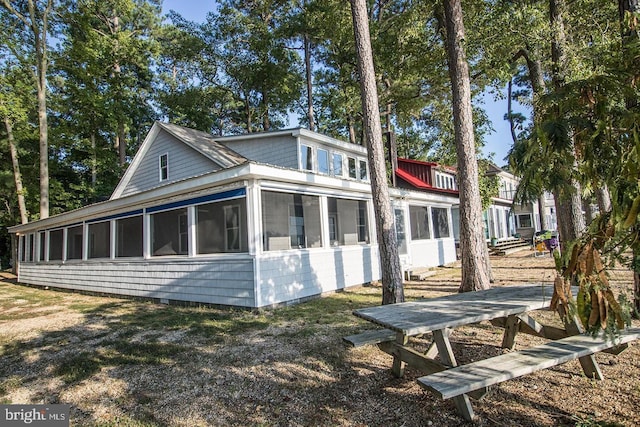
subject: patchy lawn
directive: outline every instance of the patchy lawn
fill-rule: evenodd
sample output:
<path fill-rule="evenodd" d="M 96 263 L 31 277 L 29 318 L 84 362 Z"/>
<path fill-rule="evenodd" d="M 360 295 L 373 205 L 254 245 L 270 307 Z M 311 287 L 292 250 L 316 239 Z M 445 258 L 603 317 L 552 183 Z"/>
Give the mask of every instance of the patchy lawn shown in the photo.
<path fill-rule="evenodd" d="M 71 424 L 101 426 L 316 426 L 445 426 L 468 425 L 456 414 L 452 401 L 440 401 L 415 383 L 420 373 L 409 368 L 405 378 L 397 379 L 390 373 L 391 358 L 373 346 L 354 349 L 342 343 L 342 337 L 365 330 L 371 326 L 351 315 L 352 309 L 381 303 L 381 291 L 378 286 L 358 287 L 298 305 L 257 312 L 240 310 L 158 305 L 143 301 L 89 296 L 16 285 L 8 273 L 0 283 L 0 403 L 62 403 L 71 404 Z M 473 406 L 479 418 L 475 425 L 587 426 L 606 425 L 640 426 L 640 342 L 619 355 L 598 354 L 597 358 L 607 380 L 600 382 L 584 377 L 577 361 L 502 384 Z M 527 251 L 507 257 L 491 259 L 497 285 L 553 281 L 552 259 L 534 257 Z M 462 362 L 499 353 L 501 331 L 485 323 L 457 330 L 452 338 Z M 459 283 L 459 267 L 442 268 L 426 281 L 406 283 L 407 298 L 427 298 L 455 292 Z M 616 287 L 631 292 L 630 273 L 622 269 L 611 272 Z M 537 340 L 520 334 L 517 349 L 531 345 Z M 553 313 L 539 313 L 548 322 L 557 321 Z"/>

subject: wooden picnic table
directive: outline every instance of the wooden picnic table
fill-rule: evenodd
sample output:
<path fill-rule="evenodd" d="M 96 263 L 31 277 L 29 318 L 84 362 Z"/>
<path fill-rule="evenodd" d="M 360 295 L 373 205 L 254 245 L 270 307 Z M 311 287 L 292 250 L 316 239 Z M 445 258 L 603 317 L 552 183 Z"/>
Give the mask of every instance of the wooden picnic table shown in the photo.
<path fill-rule="evenodd" d="M 496 287 L 488 290 L 456 294 L 430 299 L 357 309 L 352 314 L 386 329 L 352 336 L 344 339 L 354 345 L 377 344 L 379 348 L 393 356 L 393 373 L 400 378 L 407 363 L 428 375 L 418 380 L 424 388 L 428 388 L 444 397 L 452 397 L 459 412 L 466 419 L 473 419 L 474 415 L 468 396 L 478 398 L 485 394 L 489 385 L 552 366 L 573 359 L 579 359 L 585 374 L 591 378 L 602 379 L 602 374 L 594 356 L 595 352 L 614 348 L 617 344 L 609 342 L 606 338 L 599 339 L 599 345 L 589 337 L 586 342 L 580 341 L 581 350 L 577 347 L 575 338 L 581 340 L 583 331 L 578 320 L 567 316 L 563 327 L 559 328 L 541 324 L 528 314 L 533 311 L 549 308 L 553 292 L 553 284 L 531 284 L 527 285 Z M 513 349 L 517 333 L 522 332 L 554 340 L 551 344 L 564 345 L 562 358 L 558 356 L 556 347 L 541 348 L 524 362 L 517 352 L 512 352 L 497 360 L 504 368 L 499 374 L 494 371 L 491 358 L 472 372 L 471 376 L 476 376 L 472 381 L 468 372 L 459 372 L 459 377 L 452 380 L 446 371 L 454 372 L 471 365 L 458 366 L 449 338 L 455 328 L 476 323 L 489 320 L 492 324 L 505 328 L 501 347 Z M 410 346 L 410 338 L 427 333 L 432 333 L 432 344 L 426 352 L 418 351 Z M 454 382 L 452 395 L 444 395 L 435 383 L 440 375 L 439 381 Z M 624 340 L 638 339 L 640 331 L 633 331 Z M 434 359 L 439 354 L 439 360 Z"/>

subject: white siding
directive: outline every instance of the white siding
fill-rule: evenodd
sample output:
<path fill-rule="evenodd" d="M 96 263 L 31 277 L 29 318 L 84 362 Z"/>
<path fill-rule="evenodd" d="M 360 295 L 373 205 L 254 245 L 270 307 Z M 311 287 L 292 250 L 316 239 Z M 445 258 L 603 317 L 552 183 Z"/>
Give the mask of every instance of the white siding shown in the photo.
<path fill-rule="evenodd" d="M 64 264 L 48 263 L 31 264 L 21 263 L 19 269 L 19 279 L 21 283 L 92 292 L 141 297 L 248 307 L 255 307 L 254 276 L 253 259 L 249 257 L 243 259 L 237 258 L 220 257 L 219 259 L 195 260 L 187 260 L 133 261 L 68 263 Z"/>
<path fill-rule="evenodd" d="M 342 247 L 326 250 L 286 251 L 265 253 L 258 259 L 257 264 L 260 270 L 259 275 L 261 279 L 258 285 L 259 301 L 259 307 L 289 302 L 378 280 L 381 278 L 378 246 L 363 245 L 359 246 Z"/>
<path fill-rule="evenodd" d="M 121 196 L 125 196 L 147 190 L 158 186 L 221 169 L 215 163 L 166 132 L 160 131 L 142 160 Z M 168 179 L 162 183 L 159 179 L 159 156 L 168 153 Z"/>
<path fill-rule="evenodd" d="M 249 139 L 245 140 L 237 140 L 231 141 L 219 140 L 219 142 L 233 150 L 239 154 L 253 161 L 294 169 L 298 169 L 298 157 L 296 139 L 291 136 L 275 136 L 273 137 L 267 137 L 254 140 Z"/>
<path fill-rule="evenodd" d="M 415 240 L 409 242 L 409 252 L 411 255 L 411 265 L 418 267 L 433 267 L 445 265 L 456 261 L 455 239 L 451 238 L 441 239 Z"/>

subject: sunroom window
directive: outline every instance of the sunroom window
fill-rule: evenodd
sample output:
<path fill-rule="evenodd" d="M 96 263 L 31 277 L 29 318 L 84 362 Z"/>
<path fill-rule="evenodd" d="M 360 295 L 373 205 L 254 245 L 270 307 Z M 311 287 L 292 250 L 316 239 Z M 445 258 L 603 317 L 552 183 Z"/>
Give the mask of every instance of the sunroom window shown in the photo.
<path fill-rule="evenodd" d="M 432 218 L 434 234 L 434 238 L 446 238 L 450 237 L 449 221 L 448 216 L 448 210 L 445 208 L 437 208 L 433 207 L 432 210 Z"/>
<path fill-rule="evenodd" d="M 63 250 L 63 232 L 62 228 L 57 230 L 53 230 L 49 232 L 49 260 L 51 261 L 62 260 Z"/>
<path fill-rule="evenodd" d="M 411 232 L 411 236 L 412 240 L 419 240 L 430 239 L 430 232 L 428 212 L 428 207 L 420 206 L 409 206 L 410 216 Z"/>
<path fill-rule="evenodd" d="M 228 201 L 211 203 L 196 206 L 197 254 L 203 254 L 233 252 L 248 252 L 246 214 L 246 206 L 245 199 L 236 199 Z"/>
<path fill-rule="evenodd" d="M 363 201 L 335 198 L 328 198 L 329 235 L 331 240 L 331 246 L 354 245 L 364 243 L 368 243 L 369 239 L 368 232 L 367 203 Z"/>
<path fill-rule="evenodd" d="M 116 257 L 143 257 L 143 219 L 142 215 L 138 215 L 131 217 L 124 218 L 116 220 Z"/>
<path fill-rule="evenodd" d="M 186 207 L 167 211 L 155 213 L 150 216 L 151 226 L 151 250 L 153 256 L 184 255 L 188 255 L 188 234 L 187 211 Z"/>
<path fill-rule="evenodd" d="M 88 225 L 88 242 L 89 246 L 88 251 L 88 258 L 110 258 L 110 249 L 111 245 L 110 230 L 111 229 L 109 221 L 104 221 L 102 222 L 92 223 Z"/>
<path fill-rule="evenodd" d="M 321 233 L 319 197 L 307 195 L 262 191 L 263 244 L 266 251 L 277 250 L 322 247 Z"/>
<path fill-rule="evenodd" d="M 74 259 L 82 259 L 83 245 L 83 226 L 81 225 L 68 228 L 67 233 L 67 259 L 71 260 Z"/>

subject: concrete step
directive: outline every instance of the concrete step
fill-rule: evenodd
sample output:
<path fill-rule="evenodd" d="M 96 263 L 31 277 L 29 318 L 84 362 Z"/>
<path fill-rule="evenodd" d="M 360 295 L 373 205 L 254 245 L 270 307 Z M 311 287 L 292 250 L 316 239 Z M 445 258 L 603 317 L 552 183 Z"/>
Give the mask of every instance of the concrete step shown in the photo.
<path fill-rule="evenodd" d="M 436 274 L 436 271 L 431 270 L 430 268 L 412 268 L 405 271 L 405 276 L 407 280 L 414 281 L 421 281 L 427 278 Z"/>

